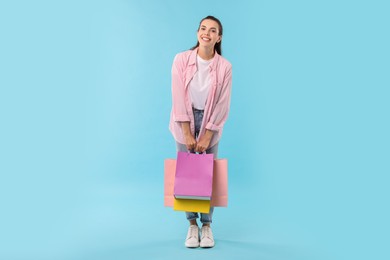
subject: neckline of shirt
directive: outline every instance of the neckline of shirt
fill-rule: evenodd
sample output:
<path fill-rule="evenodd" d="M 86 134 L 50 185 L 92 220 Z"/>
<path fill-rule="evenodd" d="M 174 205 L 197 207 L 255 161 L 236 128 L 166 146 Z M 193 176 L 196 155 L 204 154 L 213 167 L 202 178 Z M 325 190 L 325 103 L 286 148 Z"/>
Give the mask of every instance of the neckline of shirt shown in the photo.
<path fill-rule="evenodd" d="M 210 60 L 206 60 L 202 59 L 197 53 L 197 58 L 199 62 L 201 62 L 205 64 L 209 64 L 214 60 L 215 56 L 211 59 Z"/>

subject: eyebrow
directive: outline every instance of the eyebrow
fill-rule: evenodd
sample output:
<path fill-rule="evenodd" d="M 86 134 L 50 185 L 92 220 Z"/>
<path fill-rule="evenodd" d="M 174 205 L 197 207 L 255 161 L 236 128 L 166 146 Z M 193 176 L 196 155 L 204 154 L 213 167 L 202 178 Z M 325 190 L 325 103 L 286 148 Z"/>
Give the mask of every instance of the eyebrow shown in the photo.
<path fill-rule="evenodd" d="M 200 26 L 203 27 L 207 28 L 208 27 L 204 25 Z M 216 29 L 218 28 L 212 27 L 209 28 L 212 29 Z"/>

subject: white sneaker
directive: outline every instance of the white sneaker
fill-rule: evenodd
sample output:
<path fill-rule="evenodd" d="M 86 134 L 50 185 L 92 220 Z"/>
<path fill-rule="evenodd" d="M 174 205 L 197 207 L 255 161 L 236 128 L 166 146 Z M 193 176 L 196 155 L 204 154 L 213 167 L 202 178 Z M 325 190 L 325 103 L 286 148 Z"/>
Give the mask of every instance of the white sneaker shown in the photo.
<path fill-rule="evenodd" d="M 199 247 L 199 229 L 197 225 L 190 225 L 190 227 L 189 227 L 185 243 L 185 246 L 189 248 L 194 248 Z"/>
<path fill-rule="evenodd" d="M 201 236 L 200 247 L 205 248 L 215 247 L 214 246 L 215 242 L 214 241 L 213 234 L 211 228 L 212 227 L 207 226 L 203 226 L 201 229 Z"/>

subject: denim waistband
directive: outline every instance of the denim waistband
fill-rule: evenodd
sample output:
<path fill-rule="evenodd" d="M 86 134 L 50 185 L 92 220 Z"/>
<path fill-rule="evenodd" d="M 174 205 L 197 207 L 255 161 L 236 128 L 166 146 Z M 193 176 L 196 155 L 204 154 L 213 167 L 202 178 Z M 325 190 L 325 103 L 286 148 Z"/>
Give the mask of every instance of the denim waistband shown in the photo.
<path fill-rule="evenodd" d="M 194 112 L 204 112 L 204 110 L 200 110 L 193 107 L 192 108 Z"/>

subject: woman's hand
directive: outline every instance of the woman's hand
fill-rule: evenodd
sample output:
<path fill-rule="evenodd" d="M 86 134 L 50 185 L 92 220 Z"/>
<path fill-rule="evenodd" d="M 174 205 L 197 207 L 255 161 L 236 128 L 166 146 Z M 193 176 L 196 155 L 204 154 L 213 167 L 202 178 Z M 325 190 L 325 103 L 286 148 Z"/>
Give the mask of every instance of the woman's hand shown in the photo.
<path fill-rule="evenodd" d="M 188 150 L 190 151 L 194 149 L 195 149 L 196 145 L 196 141 L 194 137 L 191 132 L 190 127 L 190 123 L 188 122 L 182 122 L 181 124 L 182 130 L 185 140 L 186 143 L 184 144 L 186 145 Z"/>
<path fill-rule="evenodd" d="M 205 134 L 201 136 L 200 140 L 198 142 L 196 145 L 195 151 L 199 153 L 202 153 L 208 149 L 213 135 L 213 132 L 209 130 L 206 130 Z"/>
<path fill-rule="evenodd" d="M 202 137 L 198 143 L 196 145 L 195 151 L 199 153 L 203 153 L 208 147 L 210 143 L 211 139 L 210 139 L 203 137 Z"/>
<path fill-rule="evenodd" d="M 191 133 L 187 134 L 186 133 L 185 137 L 187 149 L 190 151 L 194 149 L 195 149 L 196 145 L 196 141 L 194 137 L 193 137 Z"/>

